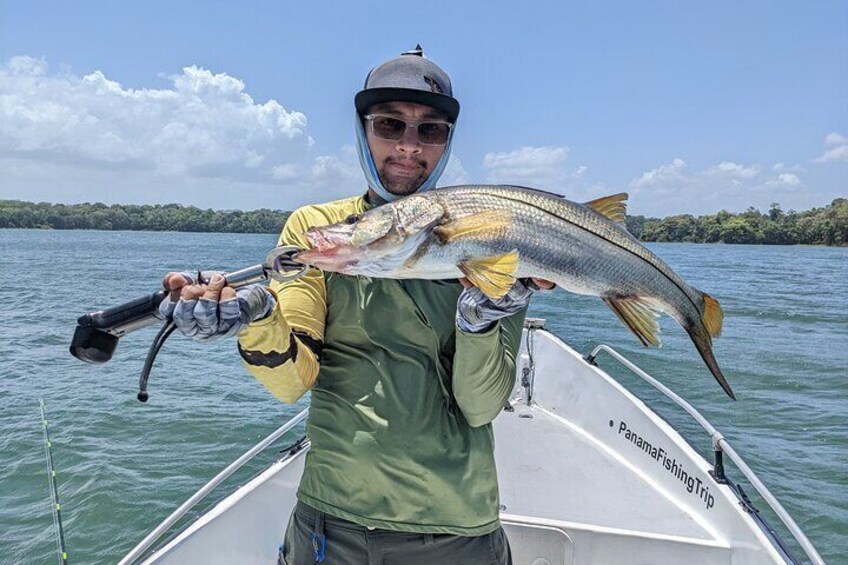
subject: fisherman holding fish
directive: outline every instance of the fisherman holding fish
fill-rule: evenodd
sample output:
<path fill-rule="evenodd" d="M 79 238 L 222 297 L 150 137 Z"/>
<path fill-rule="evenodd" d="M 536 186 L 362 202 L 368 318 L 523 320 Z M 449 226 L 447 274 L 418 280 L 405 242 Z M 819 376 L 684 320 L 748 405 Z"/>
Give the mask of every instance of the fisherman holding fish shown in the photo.
<path fill-rule="evenodd" d="M 554 285 L 543 280 L 510 281 L 496 299 L 479 289 L 489 279 L 474 276 L 492 265 L 471 265 L 461 280 L 455 275 L 436 280 L 375 278 L 361 274 L 353 276 L 311 269 L 298 281 L 232 289 L 219 277 L 199 286 L 188 273 L 169 273 L 164 282 L 171 296 L 162 303 L 161 313 L 172 316 L 181 332 L 199 341 L 237 334 L 239 352 L 248 370 L 279 399 L 290 404 L 311 390 L 311 407 L 307 427 L 311 444 L 297 496 L 298 502 L 280 547 L 280 563 L 409 564 L 424 563 L 511 564 L 508 541 L 499 521 L 499 499 L 491 423 L 503 408 L 514 385 L 517 353 L 526 309 L 533 291 Z M 296 209 L 284 226 L 278 244 L 321 249 L 332 247 L 331 236 L 317 236 L 310 228 L 355 221 L 364 212 L 411 194 L 423 194 L 434 188 L 447 163 L 460 107 L 446 72 L 424 56 L 420 46 L 373 69 L 355 98 L 357 148 L 368 186 L 366 195 Z"/>

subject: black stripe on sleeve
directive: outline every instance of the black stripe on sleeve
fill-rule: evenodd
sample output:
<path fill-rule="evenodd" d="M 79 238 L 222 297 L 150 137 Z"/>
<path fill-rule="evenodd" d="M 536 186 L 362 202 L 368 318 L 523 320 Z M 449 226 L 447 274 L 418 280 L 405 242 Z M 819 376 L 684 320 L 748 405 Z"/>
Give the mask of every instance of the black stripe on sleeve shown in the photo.
<path fill-rule="evenodd" d="M 295 363 L 297 354 L 297 344 L 293 332 L 290 336 L 290 341 L 288 350 L 282 353 L 275 351 L 266 352 L 248 350 L 244 349 L 239 342 L 238 347 L 238 351 L 242 358 L 249 364 L 255 366 L 262 366 L 272 368 L 276 368 L 290 360 Z"/>
<path fill-rule="evenodd" d="M 323 348 L 323 341 L 314 338 L 302 331 L 296 330 L 292 330 L 292 334 L 304 345 L 312 351 L 312 352 L 320 361 Z"/>

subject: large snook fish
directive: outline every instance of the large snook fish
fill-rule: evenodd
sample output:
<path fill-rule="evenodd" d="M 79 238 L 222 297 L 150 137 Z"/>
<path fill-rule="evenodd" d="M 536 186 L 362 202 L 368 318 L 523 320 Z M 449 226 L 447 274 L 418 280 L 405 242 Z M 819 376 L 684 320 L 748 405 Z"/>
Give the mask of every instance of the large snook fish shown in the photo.
<path fill-rule="evenodd" d="M 508 186 L 458 186 L 417 194 L 378 207 L 337 224 L 312 228 L 305 234 L 313 247 L 294 256 L 297 261 L 328 271 L 381 278 L 445 279 L 465 276 L 491 298 L 502 297 L 517 278 L 532 277 L 550 280 L 569 292 L 601 297 L 645 346 L 660 345 L 657 317 L 664 311 L 674 318 L 687 332 L 715 378 L 730 397 L 735 398 L 712 353 L 712 337 L 719 336 L 724 316 L 717 300 L 685 283 L 671 268 L 628 233 L 623 226 L 626 194 L 622 193 L 579 204 L 547 192 Z"/>

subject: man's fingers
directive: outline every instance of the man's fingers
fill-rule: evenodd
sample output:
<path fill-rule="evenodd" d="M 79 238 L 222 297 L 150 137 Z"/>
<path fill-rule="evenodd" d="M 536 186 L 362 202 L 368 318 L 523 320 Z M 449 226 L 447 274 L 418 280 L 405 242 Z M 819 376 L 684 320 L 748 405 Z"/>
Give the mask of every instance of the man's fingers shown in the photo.
<path fill-rule="evenodd" d="M 240 307 L 234 290 L 229 287 L 225 287 L 222 292 L 218 307 L 219 323 L 218 332 L 225 335 L 230 335 L 240 327 Z M 226 292 L 231 290 L 232 293 Z"/>
<path fill-rule="evenodd" d="M 173 320 L 178 329 L 185 335 L 189 337 L 194 337 L 198 332 L 197 321 L 194 315 L 194 309 L 197 303 L 196 297 L 190 299 L 182 296 L 181 299 L 177 302 L 173 312 Z M 183 289 L 183 293 L 187 293 L 187 287 Z"/>
<path fill-rule="evenodd" d="M 183 287 L 180 291 L 179 298 L 183 300 L 195 300 L 201 297 L 204 293 L 204 287 L 200 285 L 188 285 Z"/>
<path fill-rule="evenodd" d="M 180 273 L 174 272 L 170 272 L 164 277 L 163 284 L 164 289 L 170 291 L 169 296 L 174 303 L 179 299 L 181 290 L 184 286 L 188 285 L 192 282 L 188 280 Z"/>
<path fill-rule="evenodd" d="M 236 298 L 237 294 L 236 295 L 236 290 L 231 287 L 227 286 L 222 289 L 220 293 L 219 300 L 222 302 Z"/>
<path fill-rule="evenodd" d="M 206 286 L 202 297 L 207 300 L 214 301 L 218 301 L 222 290 L 225 284 L 225 279 L 221 274 L 214 275 Z"/>

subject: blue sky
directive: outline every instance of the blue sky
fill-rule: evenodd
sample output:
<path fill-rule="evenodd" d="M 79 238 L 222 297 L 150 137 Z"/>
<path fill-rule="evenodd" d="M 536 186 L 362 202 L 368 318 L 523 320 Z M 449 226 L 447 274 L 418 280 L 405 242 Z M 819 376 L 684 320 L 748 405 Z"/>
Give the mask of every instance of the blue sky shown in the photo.
<path fill-rule="evenodd" d="M 445 183 L 490 182 L 523 184 L 555 191 L 577 200 L 627 190 L 632 212 L 659 215 L 765 208 L 776 200 L 785 209 L 819 207 L 848 192 L 848 2 L 583 2 L 437 2 L 392 4 L 371 2 L 1 2 L 0 18 L 0 197 L 53 202 L 159 203 L 176 202 L 214 208 L 285 208 L 359 193 L 365 186 L 353 153 L 352 100 L 370 67 L 420 42 L 429 56 L 450 73 L 463 109 Z"/>

